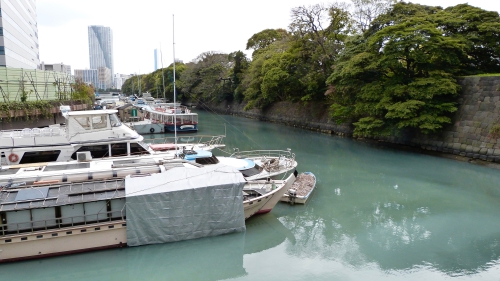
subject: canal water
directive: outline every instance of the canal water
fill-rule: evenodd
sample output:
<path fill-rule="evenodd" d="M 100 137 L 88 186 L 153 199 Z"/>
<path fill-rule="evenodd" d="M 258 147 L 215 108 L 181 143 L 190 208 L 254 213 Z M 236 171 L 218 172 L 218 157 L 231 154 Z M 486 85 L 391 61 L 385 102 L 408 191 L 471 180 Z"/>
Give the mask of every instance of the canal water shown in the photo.
<path fill-rule="evenodd" d="M 0 265 L 0 277 L 5 280 L 287 280 L 500 280 L 500 170 L 452 160 L 381 147 L 291 127 L 232 116 L 222 116 L 200 112 L 200 134 L 227 134 L 226 151 L 258 149 L 292 149 L 298 162 L 298 172 L 311 171 L 318 177 L 317 189 L 306 205 L 278 204 L 271 213 L 248 219 L 246 232 L 181 242 L 102 251 Z M 217 151 L 218 156 L 227 152 Z"/>

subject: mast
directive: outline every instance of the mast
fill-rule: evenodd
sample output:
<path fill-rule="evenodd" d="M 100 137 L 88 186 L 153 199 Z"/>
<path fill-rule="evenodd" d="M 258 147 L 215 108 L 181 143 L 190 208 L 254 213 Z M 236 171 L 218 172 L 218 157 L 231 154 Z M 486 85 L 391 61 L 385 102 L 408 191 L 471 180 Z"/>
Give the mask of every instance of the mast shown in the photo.
<path fill-rule="evenodd" d="M 176 115 L 177 108 L 176 107 L 176 87 L 175 68 L 175 36 L 174 31 L 175 33 L 174 24 L 174 15 L 172 15 L 173 23 L 173 69 L 173 90 L 174 110 L 174 132 L 175 146 L 177 151 L 177 132 L 176 128 L 177 124 Z"/>
<path fill-rule="evenodd" d="M 163 65 L 162 50 L 161 45 L 161 41 L 160 43 L 160 55 L 161 59 L 162 75 L 162 80 L 163 90 L 163 94 L 164 102 L 166 102 L 166 100 L 165 85 L 164 78 L 163 70 L 164 72 Z"/>

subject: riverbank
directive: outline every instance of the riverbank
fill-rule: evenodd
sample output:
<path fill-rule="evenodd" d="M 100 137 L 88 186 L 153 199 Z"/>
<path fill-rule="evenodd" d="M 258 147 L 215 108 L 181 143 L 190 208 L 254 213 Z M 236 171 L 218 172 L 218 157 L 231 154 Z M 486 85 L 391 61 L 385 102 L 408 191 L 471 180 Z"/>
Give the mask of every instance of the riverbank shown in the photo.
<path fill-rule="evenodd" d="M 432 135 L 418 135 L 404 134 L 387 138 L 375 139 L 357 139 L 361 141 L 366 141 L 432 155 L 498 168 L 500 164 L 500 133 L 496 133 L 497 128 L 500 132 L 500 77 L 465 77 L 458 80 L 463 89 L 457 100 L 458 110 L 453 114 L 451 124 L 438 134 Z M 207 104 L 204 109 L 223 114 L 228 114 L 300 128 L 348 137 L 352 137 L 353 128 L 351 124 L 338 124 L 330 119 L 328 111 L 328 104 L 315 102 L 303 103 L 294 103 L 283 101 L 274 104 L 264 110 L 254 109 L 247 111 L 243 110 L 245 103 L 227 102 Z"/>

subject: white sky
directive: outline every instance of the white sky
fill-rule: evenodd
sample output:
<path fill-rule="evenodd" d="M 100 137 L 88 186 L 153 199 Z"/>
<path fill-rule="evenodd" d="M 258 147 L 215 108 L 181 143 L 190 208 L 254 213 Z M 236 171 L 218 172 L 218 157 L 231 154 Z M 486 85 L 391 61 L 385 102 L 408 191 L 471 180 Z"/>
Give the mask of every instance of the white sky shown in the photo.
<path fill-rule="evenodd" d="M 87 26 L 92 25 L 101 25 L 111 27 L 114 41 L 114 64 L 115 72 L 124 74 L 139 73 L 151 73 L 154 69 L 154 49 L 161 47 L 164 68 L 173 62 L 173 15 L 175 15 L 175 57 L 187 63 L 202 53 L 209 51 L 219 51 L 227 53 L 240 50 L 250 54 L 245 49 L 247 40 L 254 34 L 268 28 L 287 28 L 291 21 L 290 12 L 292 8 L 332 2 L 317 0 L 255 0 L 251 1 L 223 0 L 179 0 L 175 1 L 159 0 L 90 0 L 80 1 L 58 0 L 36 0 L 40 54 L 40 61 L 47 63 L 62 63 L 70 65 L 72 70 L 89 68 L 88 49 L 88 35 Z M 475 0 L 468 3 L 486 10 L 500 12 L 500 0 Z M 409 2 L 446 7 L 467 2 L 463 0 L 414 0 Z M 161 61 L 157 66 L 161 68 Z"/>

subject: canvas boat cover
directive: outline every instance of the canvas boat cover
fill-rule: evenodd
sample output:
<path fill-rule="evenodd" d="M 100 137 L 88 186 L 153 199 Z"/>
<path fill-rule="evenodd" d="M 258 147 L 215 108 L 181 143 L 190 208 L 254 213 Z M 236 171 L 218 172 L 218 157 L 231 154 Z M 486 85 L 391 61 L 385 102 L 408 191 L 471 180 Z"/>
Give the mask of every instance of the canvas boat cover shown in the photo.
<path fill-rule="evenodd" d="M 231 167 L 209 167 L 196 169 L 178 168 L 171 169 L 166 172 L 143 177 L 134 177 L 128 176 L 125 181 L 126 191 L 127 237 L 127 245 L 132 246 L 179 241 L 236 232 L 245 231 L 245 224 L 242 193 L 245 181 L 242 175 L 238 170 Z"/>

